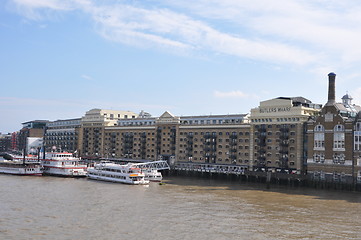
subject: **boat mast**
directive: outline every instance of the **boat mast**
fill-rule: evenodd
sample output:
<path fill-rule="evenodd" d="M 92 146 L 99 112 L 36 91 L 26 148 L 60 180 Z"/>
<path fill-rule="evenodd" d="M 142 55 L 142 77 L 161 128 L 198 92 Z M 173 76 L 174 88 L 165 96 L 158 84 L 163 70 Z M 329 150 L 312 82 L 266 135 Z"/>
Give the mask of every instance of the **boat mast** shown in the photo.
<path fill-rule="evenodd" d="M 38 147 L 38 162 L 40 162 L 40 161 L 41 147 Z"/>
<path fill-rule="evenodd" d="M 23 165 L 25 165 L 26 151 L 26 146 L 23 150 Z"/>

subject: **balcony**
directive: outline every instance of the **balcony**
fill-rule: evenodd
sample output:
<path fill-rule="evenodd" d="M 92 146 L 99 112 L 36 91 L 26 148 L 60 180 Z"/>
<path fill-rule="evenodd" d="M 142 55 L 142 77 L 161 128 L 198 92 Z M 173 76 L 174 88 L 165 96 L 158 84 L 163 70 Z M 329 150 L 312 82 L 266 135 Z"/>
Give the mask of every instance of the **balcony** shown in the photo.
<path fill-rule="evenodd" d="M 236 135 L 232 135 L 234 134 L 230 135 L 230 139 L 235 140 L 239 137 Z"/>

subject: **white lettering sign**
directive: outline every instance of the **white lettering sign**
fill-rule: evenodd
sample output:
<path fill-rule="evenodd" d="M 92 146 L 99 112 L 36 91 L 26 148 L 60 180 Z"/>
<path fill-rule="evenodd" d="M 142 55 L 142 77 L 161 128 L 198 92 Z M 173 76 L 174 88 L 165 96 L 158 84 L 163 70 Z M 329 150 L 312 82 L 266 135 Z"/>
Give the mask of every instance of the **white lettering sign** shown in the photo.
<path fill-rule="evenodd" d="M 261 108 L 259 109 L 260 113 L 266 113 L 279 112 L 283 112 L 290 111 L 291 109 L 291 107 L 275 107 L 271 108 Z"/>

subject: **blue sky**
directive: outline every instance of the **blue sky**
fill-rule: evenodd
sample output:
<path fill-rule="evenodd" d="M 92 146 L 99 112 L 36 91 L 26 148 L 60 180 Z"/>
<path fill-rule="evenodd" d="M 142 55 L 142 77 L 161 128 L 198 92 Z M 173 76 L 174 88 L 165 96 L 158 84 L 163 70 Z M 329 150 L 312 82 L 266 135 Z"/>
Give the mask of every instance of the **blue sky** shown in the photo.
<path fill-rule="evenodd" d="M 350 0 L 339 1 L 329 0 L 279 0 L 275 1 L 247 0 L 170 0 L 166 1 L 152 0 L 5 0 L 0 2 L 0 78 L 1 84 L 0 107 L 0 132 L 4 133 L 19 130 L 22 122 L 38 119 L 54 120 L 81 117 L 92 108 L 139 111 L 144 110 L 158 117 L 166 110 L 178 116 L 195 115 L 247 113 L 261 101 L 283 96 L 303 96 L 314 102 L 324 104 L 327 100 L 327 73 L 336 72 L 336 95 L 339 100 L 347 91 L 354 98 L 353 103 L 361 104 L 361 2 Z"/>

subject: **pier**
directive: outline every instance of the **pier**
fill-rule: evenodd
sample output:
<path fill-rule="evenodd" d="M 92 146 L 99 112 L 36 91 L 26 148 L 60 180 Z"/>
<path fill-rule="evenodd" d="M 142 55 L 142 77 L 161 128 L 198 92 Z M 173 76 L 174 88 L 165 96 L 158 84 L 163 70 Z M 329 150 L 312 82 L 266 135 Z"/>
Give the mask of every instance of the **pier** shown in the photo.
<path fill-rule="evenodd" d="M 265 183 L 268 189 L 271 185 L 271 184 L 275 184 L 292 186 L 307 186 L 307 179 L 305 175 L 289 173 L 267 172 L 261 172 L 249 171 L 247 166 L 231 165 L 210 164 L 196 163 L 176 163 L 171 169 L 171 174 L 178 175 L 195 176 L 211 178 L 215 179 L 220 178 L 244 182 L 248 182 Z"/>
<path fill-rule="evenodd" d="M 310 178 L 310 176 L 306 174 L 287 173 L 259 171 L 252 171 L 248 170 L 247 166 L 214 164 L 196 163 L 176 163 L 170 170 L 170 175 L 187 176 L 215 179 L 225 179 L 233 181 L 247 182 L 260 183 L 264 184 L 266 188 L 270 188 L 273 185 L 280 185 L 292 187 L 307 187 L 321 189 L 355 191 L 360 192 L 361 190 L 361 181 L 356 181 L 353 183 L 349 183 L 341 181 L 337 181 L 332 179 L 328 181 L 324 181 Z"/>

